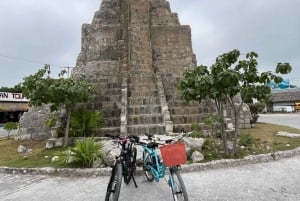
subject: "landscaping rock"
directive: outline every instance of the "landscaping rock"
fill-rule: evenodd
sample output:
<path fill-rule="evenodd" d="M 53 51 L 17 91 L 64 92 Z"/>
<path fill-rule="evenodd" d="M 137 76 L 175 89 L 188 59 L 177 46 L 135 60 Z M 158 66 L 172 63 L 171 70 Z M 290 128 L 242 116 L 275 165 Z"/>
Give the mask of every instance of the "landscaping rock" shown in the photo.
<path fill-rule="evenodd" d="M 17 149 L 17 151 L 19 154 L 26 153 L 27 149 L 25 146 L 21 145 L 19 145 Z"/>
<path fill-rule="evenodd" d="M 197 163 L 202 161 L 203 159 L 204 161 L 204 158 L 203 154 L 198 151 L 194 151 L 192 154 L 191 159 L 193 163 Z"/>
<path fill-rule="evenodd" d="M 204 143 L 204 138 L 198 138 L 184 137 L 183 140 L 188 148 L 188 149 L 191 148 L 193 150 L 199 150 L 199 151 L 201 150 Z"/>

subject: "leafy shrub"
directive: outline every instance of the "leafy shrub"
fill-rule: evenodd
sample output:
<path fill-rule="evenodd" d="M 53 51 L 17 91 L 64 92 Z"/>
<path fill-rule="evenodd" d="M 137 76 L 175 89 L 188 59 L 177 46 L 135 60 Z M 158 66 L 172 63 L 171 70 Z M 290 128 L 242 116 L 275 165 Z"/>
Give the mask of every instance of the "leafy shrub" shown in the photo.
<path fill-rule="evenodd" d="M 84 168 L 88 168 L 92 167 L 94 161 L 99 158 L 103 158 L 104 156 L 103 147 L 103 143 L 99 142 L 96 142 L 93 138 L 89 138 L 82 141 L 77 141 L 75 147 L 65 151 L 57 153 L 59 160 L 60 161 L 66 164 L 76 167 Z"/>
<path fill-rule="evenodd" d="M 203 144 L 202 149 L 205 150 L 213 150 L 215 147 L 215 143 L 213 139 L 207 138 L 206 138 Z"/>
<path fill-rule="evenodd" d="M 191 125 L 191 129 L 194 131 L 200 131 L 200 125 L 197 123 L 192 123 Z"/>
<path fill-rule="evenodd" d="M 92 133 L 93 131 L 102 127 L 103 125 L 102 119 L 103 117 L 102 113 L 99 111 L 88 111 L 82 107 L 80 107 L 72 113 L 71 120 L 71 125 L 72 129 L 71 134 L 75 136 L 81 136 L 86 137 L 93 136 Z"/>
<path fill-rule="evenodd" d="M 190 136 L 188 137 L 197 138 L 201 138 L 202 137 L 202 133 L 199 131 L 194 131 L 188 135 Z"/>
<path fill-rule="evenodd" d="M 50 128 L 55 126 L 56 124 L 56 117 L 54 116 L 52 116 L 45 121 L 45 125 Z"/>
<path fill-rule="evenodd" d="M 8 134 L 7 138 L 9 138 L 9 137 L 11 130 L 17 129 L 18 125 L 18 123 L 14 122 L 7 122 L 6 124 L 5 122 L 3 129 L 6 130 L 7 130 Z"/>
<path fill-rule="evenodd" d="M 255 123 L 257 122 L 259 116 L 258 113 L 262 112 L 265 107 L 265 104 L 261 103 L 248 103 L 248 107 L 249 106 L 252 117 L 252 122 Z"/>
<path fill-rule="evenodd" d="M 249 134 L 242 134 L 244 135 L 240 135 L 239 144 L 239 145 L 247 147 L 250 147 L 254 142 L 254 141 L 253 137 Z"/>

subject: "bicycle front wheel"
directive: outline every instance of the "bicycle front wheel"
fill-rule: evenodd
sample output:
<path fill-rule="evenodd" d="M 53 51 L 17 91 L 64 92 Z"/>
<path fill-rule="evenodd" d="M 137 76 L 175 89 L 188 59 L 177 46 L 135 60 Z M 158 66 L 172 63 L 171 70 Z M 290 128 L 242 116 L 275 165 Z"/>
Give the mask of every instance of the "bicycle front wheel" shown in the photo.
<path fill-rule="evenodd" d="M 118 201 L 121 187 L 122 181 L 122 164 L 118 163 L 113 168 L 109 183 L 107 189 L 105 200 L 106 201 Z"/>
<path fill-rule="evenodd" d="M 173 200 L 176 201 L 188 201 L 188 197 L 186 189 L 182 178 L 178 170 L 177 169 L 175 170 L 170 169 L 170 186 L 172 190 Z"/>
<path fill-rule="evenodd" d="M 129 184 L 131 180 L 134 170 L 135 172 L 136 162 L 137 151 L 136 147 L 132 147 L 134 148 L 132 149 L 130 157 L 124 162 L 124 182 L 127 184 Z"/>
<path fill-rule="evenodd" d="M 151 170 L 150 166 L 154 165 L 153 164 L 151 156 L 146 152 L 143 152 L 143 167 L 144 173 L 148 181 L 152 182 L 154 180 L 154 176 Z"/>

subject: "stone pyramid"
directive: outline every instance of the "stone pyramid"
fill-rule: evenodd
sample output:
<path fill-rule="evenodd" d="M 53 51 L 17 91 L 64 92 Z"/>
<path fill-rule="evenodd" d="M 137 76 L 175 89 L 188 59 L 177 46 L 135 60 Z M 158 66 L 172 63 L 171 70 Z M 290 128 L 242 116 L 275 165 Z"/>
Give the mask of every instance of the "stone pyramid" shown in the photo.
<path fill-rule="evenodd" d="M 189 26 L 180 24 L 177 14 L 172 12 L 168 1 L 164 0 L 102 0 L 100 9 L 96 11 L 91 24 L 83 24 L 82 29 L 82 44 L 81 51 L 78 57 L 76 66 L 71 75 L 75 77 L 83 76 L 95 85 L 96 90 L 92 100 L 87 105 L 88 110 L 101 110 L 104 114 L 104 126 L 98 134 L 102 135 L 106 133 L 119 134 L 125 134 L 129 133 L 141 135 L 149 133 L 154 134 L 160 134 L 178 132 L 182 129 L 189 131 L 191 124 L 202 122 L 207 115 L 215 110 L 210 101 L 200 103 L 184 101 L 177 89 L 177 85 L 185 70 L 196 68 L 196 58 L 192 50 L 191 31 Z"/>

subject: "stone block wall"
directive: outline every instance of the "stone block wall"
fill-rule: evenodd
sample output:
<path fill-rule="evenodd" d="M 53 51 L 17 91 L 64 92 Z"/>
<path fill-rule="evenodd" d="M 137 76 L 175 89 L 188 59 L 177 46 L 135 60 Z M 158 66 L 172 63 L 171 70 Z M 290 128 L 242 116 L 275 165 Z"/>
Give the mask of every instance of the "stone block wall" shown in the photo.
<path fill-rule="evenodd" d="M 92 25 L 83 25 L 82 42 L 82 49 L 77 62 L 77 70 L 82 71 L 87 78 L 99 86 L 94 100 L 89 103 L 89 108 L 94 109 L 98 108 L 104 111 L 105 117 L 105 128 L 118 127 L 118 114 L 124 111 L 122 121 L 123 130 L 129 133 L 145 134 L 150 132 L 165 133 L 166 125 L 173 126 L 177 130 L 184 128 L 188 131 L 191 124 L 202 120 L 212 110 L 210 106 L 200 104 L 196 102 L 188 102 L 184 101 L 177 89 L 177 85 L 185 70 L 196 68 L 196 58 L 192 50 L 191 33 L 190 26 L 180 25 L 177 14 L 171 12 L 169 2 L 165 0 L 136 0 L 110 1 L 106 0 L 102 2 L 100 10 L 95 13 Z M 120 95 L 123 88 L 126 93 L 126 107 L 120 104 L 122 97 L 117 95 L 114 97 L 110 95 L 118 91 Z M 105 80 L 109 83 L 116 77 L 119 81 L 114 89 L 105 84 Z M 123 85 L 124 76 L 128 77 Z"/>

